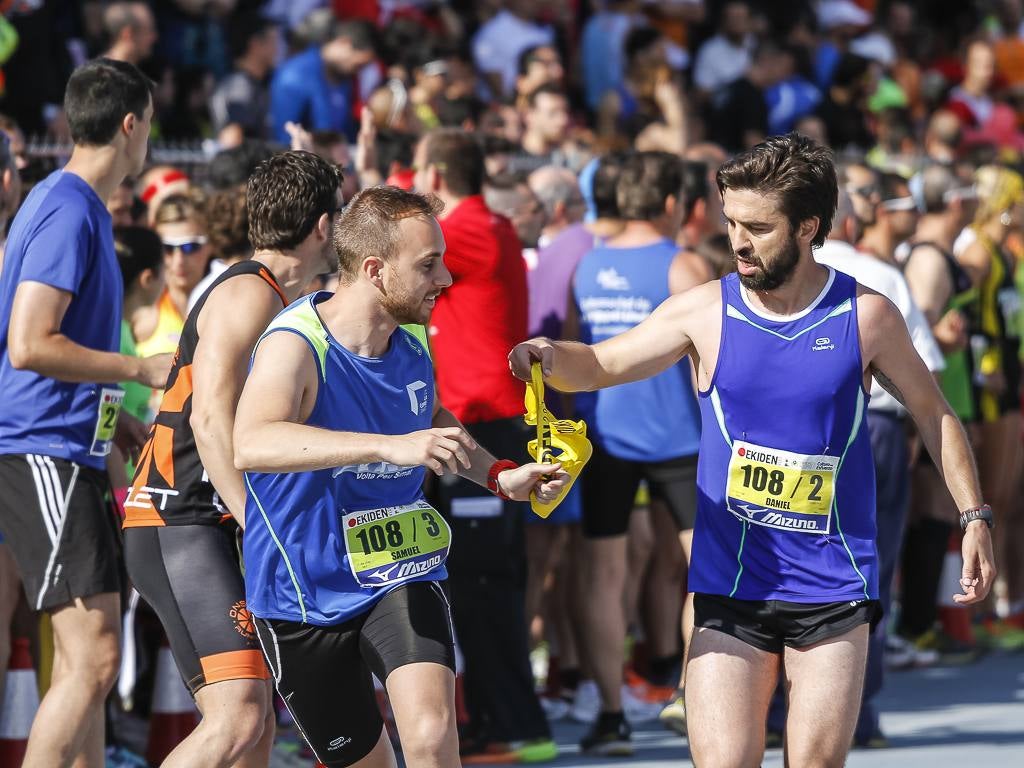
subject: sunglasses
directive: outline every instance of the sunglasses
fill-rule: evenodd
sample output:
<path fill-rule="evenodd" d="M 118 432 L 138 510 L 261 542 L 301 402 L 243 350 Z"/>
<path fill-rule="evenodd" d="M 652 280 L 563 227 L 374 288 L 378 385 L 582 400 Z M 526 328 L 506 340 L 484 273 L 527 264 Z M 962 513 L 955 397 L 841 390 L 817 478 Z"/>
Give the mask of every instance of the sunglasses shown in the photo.
<path fill-rule="evenodd" d="M 888 212 L 913 211 L 917 210 L 916 202 L 912 196 L 906 196 L 883 201 L 880 206 L 884 210 Z"/>
<path fill-rule="evenodd" d="M 200 251 L 207 242 L 207 237 L 200 236 L 195 238 L 187 238 L 162 241 L 163 251 L 165 255 L 171 255 L 175 250 L 179 250 L 184 256 L 190 256 L 195 254 Z"/>

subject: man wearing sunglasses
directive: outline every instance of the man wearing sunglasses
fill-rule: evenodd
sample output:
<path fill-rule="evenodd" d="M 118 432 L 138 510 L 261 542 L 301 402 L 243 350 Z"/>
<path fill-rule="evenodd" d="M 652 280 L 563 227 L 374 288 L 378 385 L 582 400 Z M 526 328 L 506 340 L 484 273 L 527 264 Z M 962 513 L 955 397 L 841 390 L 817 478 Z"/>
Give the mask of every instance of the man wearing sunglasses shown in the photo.
<path fill-rule="evenodd" d="M 259 164 L 248 182 L 249 238 L 255 250 L 252 260 L 240 261 L 223 272 L 191 309 L 184 326 L 162 404 L 125 503 L 125 558 L 132 581 L 161 618 L 180 671 L 204 717 L 197 729 L 168 756 L 162 766 L 267 766 L 274 734 L 269 677 L 246 603 L 235 535 L 244 525 L 245 491 L 243 475 L 234 468 L 232 435 L 236 408 L 254 344 L 275 315 L 301 295 L 313 276 L 338 270 L 338 259 L 331 245 L 334 214 L 341 206 L 342 171 L 311 153 L 291 151 L 273 156 Z M 163 240 L 164 253 L 197 253 L 205 244 L 194 237 Z"/>

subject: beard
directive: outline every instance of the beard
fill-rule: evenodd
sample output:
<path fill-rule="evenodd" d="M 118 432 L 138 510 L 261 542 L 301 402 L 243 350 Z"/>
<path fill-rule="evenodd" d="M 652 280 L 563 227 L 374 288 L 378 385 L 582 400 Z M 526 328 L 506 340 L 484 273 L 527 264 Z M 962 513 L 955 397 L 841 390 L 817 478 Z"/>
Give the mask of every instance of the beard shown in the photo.
<path fill-rule="evenodd" d="M 399 325 L 410 324 L 418 324 L 423 325 L 429 322 L 430 314 L 429 306 L 425 304 L 423 297 L 415 298 L 405 285 L 399 282 L 393 282 L 389 285 L 385 285 L 380 298 L 381 306 Z"/>
<path fill-rule="evenodd" d="M 800 255 L 799 247 L 795 238 L 790 237 L 784 246 L 768 265 L 754 253 L 743 260 L 755 264 L 760 271 L 750 275 L 739 274 L 739 279 L 742 285 L 749 290 L 756 291 L 769 291 L 777 289 L 786 283 L 792 275 L 799 261 Z"/>

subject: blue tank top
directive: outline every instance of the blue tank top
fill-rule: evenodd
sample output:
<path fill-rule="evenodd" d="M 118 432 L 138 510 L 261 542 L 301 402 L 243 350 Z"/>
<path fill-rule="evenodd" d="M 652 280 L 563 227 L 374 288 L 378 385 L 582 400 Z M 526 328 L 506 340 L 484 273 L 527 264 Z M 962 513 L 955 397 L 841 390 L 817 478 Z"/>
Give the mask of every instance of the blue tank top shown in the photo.
<path fill-rule="evenodd" d="M 394 586 L 416 580 L 445 580 L 445 566 L 451 531 L 441 516 L 423 501 L 422 486 L 425 470 L 380 462 L 296 473 L 246 473 L 247 496 L 244 553 L 247 605 L 257 617 L 333 626 L 366 612 Z M 358 357 L 336 341 L 323 324 L 315 306 L 332 295 L 319 291 L 292 304 L 272 322 L 260 340 L 275 332 L 292 332 L 306 340 L 315 359 L 320 380 L 315 403 L 306 424 L 331 430 L 378 434 L 403 434 L 431 427 L 434 402 L 434 381 L 431 361 L 421 342 L 402 328 L 393 333 L 387 352 L 380 358 Z"/>
<path fill-rule="evenodd" d="M 789 317 L 768 317 L 751 308 L 734 273 L 721 280 L 723 311 L 720 350 L 711 386 L 699 399 L 704 426 L 698 468 L 698 507 L 690 572 L 690 590 L 744 599 L 818 603 L 877 598 L 874 466 L 865 416 L 869 395 L 864 389 L 856 307 L 856 281 L 832 269 L 821 295 L 805 310 Z"/>
<path fill-rule="evenodd" d="M 591 438 L 613 456 L 632 461 L 655 462 L 697 454 L 700 440 L 700 419 L 688 362 L 685 358 L 664 372 L 645 380 L 612 387 L 595 392 L 581 392 L 576 395 L 576 413 L 586 421 Z M 670 296 L 668 281 L 669 268 L 679 249 L 668 239 L 650 245 L 634 248 L 598 247 L 588 252 L 580 261 L 573 282 L 573 293 L 580 319 L 581 342 L 595 344 L 622 333 L 637 325 Z"/>

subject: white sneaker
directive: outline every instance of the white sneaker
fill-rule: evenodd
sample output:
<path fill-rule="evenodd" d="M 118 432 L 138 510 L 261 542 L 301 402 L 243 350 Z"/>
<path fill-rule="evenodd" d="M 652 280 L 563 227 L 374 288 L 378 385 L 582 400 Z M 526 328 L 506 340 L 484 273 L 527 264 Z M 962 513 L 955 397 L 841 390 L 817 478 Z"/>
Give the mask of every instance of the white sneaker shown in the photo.
<path fill-rule="evenodd" d="M 567 702 L 558 698 L 538 697 L 542 708 L 549 722 L 555 722 L 563 719 L 570 713 L 571 705 Z"/>
<path fill-rule="evenodd" d="M 663 706 L 659 703 L 648 702 L 637 696 L 627 685 L 623 685 L 621 691 L 621 697 L 623 712 L 625 717 L 629 723 L 635 725 L 654 721 L 659 718 Z"/>
<path fill-rule="evenodd" d="M 884 656 L 885 666 L 889 669 L 895 670 L 908 668 L 914 665 L 914 647 L 909 641 L 897 635 L 891 635 L 886 638 Z"/>
<path fill-rule="evenodd" d="M 568 715 L 577 722 L 589 724 L 596 720 L 600 711 L 601 703 L 599 690 L 595 681 L 591 680 L 580 681 L 576 691 L 575 696 Z"/>

